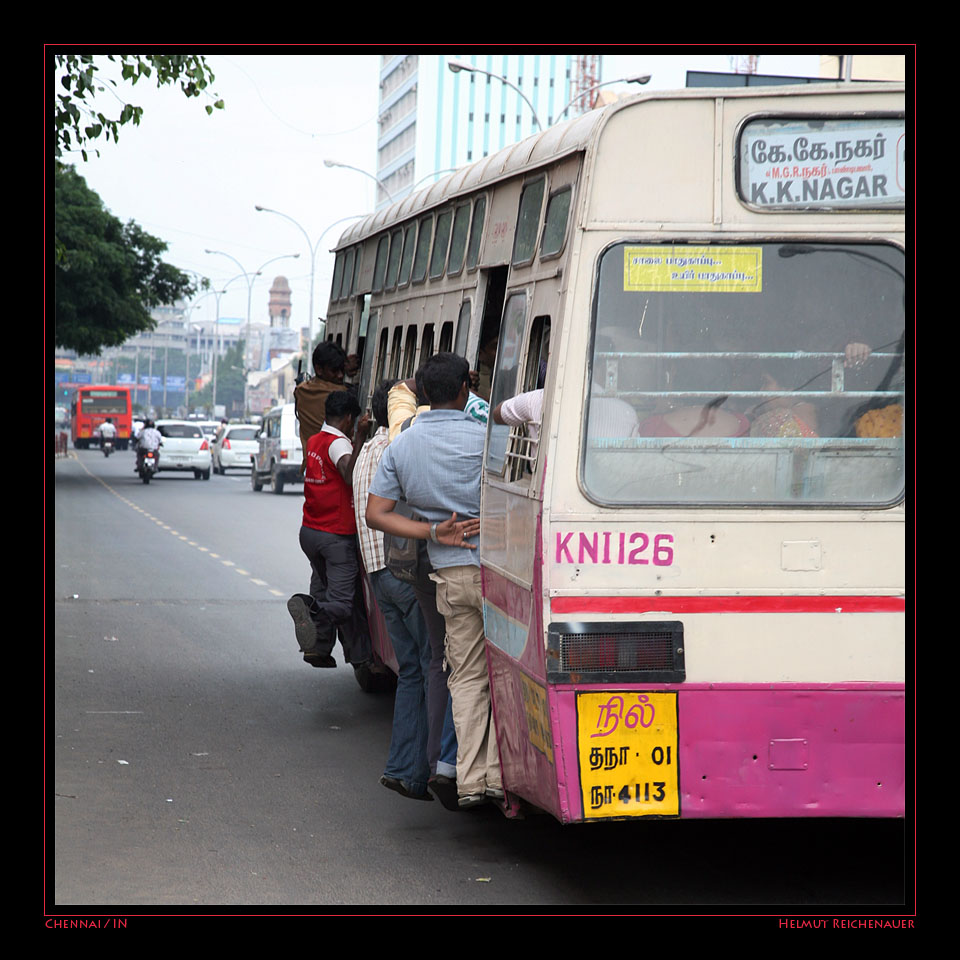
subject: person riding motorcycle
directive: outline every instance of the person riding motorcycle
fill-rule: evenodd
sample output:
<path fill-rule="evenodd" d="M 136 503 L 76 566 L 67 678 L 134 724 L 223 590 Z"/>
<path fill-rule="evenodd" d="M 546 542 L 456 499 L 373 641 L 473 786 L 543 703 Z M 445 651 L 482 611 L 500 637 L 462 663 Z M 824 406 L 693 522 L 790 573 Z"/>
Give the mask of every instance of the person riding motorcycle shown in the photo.
<path fill-rule="evenodd" d="M 138 439 L 137 450 L 137 460 L 135 472 L 139 472 L 141 467 L 143 454 L 149 450 L 158 451 L 162 441 L 162 436 L 155 426 L 154 422 L 148 419 L 144 422 L 144 426 Z"/>
<path fill-rule="evenodd" d="M 99 430 L 101 450 L 104 446 L 109 440 L 112 443 L 116 438 L 117 434 L 117 430 L 112 421 L 112 418 L 107 418 L 105 422 L 100 425 Z"/>

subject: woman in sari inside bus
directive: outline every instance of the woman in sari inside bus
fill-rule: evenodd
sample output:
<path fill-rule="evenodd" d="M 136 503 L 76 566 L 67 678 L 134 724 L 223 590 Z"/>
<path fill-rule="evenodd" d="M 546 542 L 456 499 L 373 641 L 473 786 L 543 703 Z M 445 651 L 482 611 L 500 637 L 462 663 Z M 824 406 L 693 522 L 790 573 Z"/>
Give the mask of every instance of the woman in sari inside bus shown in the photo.
<path fill-rule="evenodd" d="M 638 435 L 645 437 L 737 437 L 746 435 L 750 429 L 750 422 L 744 414 L 731 409 L 729 393 L 733 382 L 731 364 L 723 356 L 701 356 L 669 360 L 663 368 L 663 389 L 655 411 L 639 424 Z"/>
<path fill-rule="evenodd" d="M 818 436 L 818 414 L 816 406 L 808 400 L 800 399 L 800 392 L 787 386 L 798 372 L 796 363 L 785 360 L 768 360 L 763 362 L 759 387 L 760 391 L 769 391 L 776 394 L 768 399 L 763 399 L 747 408 L 746 413 L 750 420 L 749 434 L 753 437 L 801 437 L 810 438 Z"/>

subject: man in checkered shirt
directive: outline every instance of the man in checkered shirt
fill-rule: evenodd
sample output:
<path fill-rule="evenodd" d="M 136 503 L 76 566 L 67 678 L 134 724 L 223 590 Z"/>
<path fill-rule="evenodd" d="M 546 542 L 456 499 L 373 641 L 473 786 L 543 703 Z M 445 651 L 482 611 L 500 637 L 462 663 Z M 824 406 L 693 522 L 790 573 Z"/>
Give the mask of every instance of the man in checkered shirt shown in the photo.
<path fill-rule="evenodd" d="M 387 567 L 382 532 L 368 528 L 364 518 L 369 490 L 384 452 L 390 443 L 387 427 L 387 393 L 396 381 L 382 381 L 373 395 L 372 408 L 379 428 L 359 453 L 353 472 L 353 499 L 361 556 L 380 610 L 384 617 L 398 663 L 399 673 L 395 701 L 392 737 L 387 762 L 380 783 L 408 798 L 429 801 L 434 799 L 426 788 L 430 772 L 427 756 L 427 682 L 430 660 L 430 648 L 428 632 L 412 586 L 394 577 Z"/>

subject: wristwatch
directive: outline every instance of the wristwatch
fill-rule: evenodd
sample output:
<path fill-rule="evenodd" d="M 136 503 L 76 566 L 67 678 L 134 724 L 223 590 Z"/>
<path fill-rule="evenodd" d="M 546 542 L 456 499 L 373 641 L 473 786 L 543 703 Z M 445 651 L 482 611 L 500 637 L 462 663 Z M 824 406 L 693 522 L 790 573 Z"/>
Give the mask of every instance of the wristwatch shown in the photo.
<path fill-rule="evenodd" d="M 434 522 L 430 525 L 430 529 L 429 533 L 431 541 L 439 544 L 439 540 L 437 536 L 437 531 L 438 523 Z"/>

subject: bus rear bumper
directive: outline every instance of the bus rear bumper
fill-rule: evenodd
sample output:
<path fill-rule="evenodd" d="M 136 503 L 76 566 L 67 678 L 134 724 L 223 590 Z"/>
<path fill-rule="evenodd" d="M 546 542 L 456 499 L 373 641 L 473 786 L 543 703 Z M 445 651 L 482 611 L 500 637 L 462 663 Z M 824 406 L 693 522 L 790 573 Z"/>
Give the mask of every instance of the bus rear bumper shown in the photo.
<path fill-rule="evenodd" d="M 905 685 L 893 683 L 785 684 L 743 684 L 547 685 L 541 688 L 549 718 L 549 734 L 537 717 L 536 697 L 523 693 L 529 737 L 499 736 L 506 789 L 555 814 L 562 822 L 653 817 L 707 818 L 850 817 L 903 817 L 905 812 Z M 649 704 L 632 711 L 634 722 L 653 706 L 674 718 L 660 738 L 637 743 L 623 736 L 630 717 L 629 706 L 646 696 Z M 614 734 L 615 717 L 609 703 L 616 703 L 621 724 Z M 653 802 L 665 791 L 664 804 Z M 647 758 L 657 749 L 653 767 Z"/>
<path fill-rule="evenodd" d="M 679 694 L 680 776 L 681 817 L 903 817 L 905 809 L 904 687 L 806 688 L 790 685 L 683 691 Z"/>

